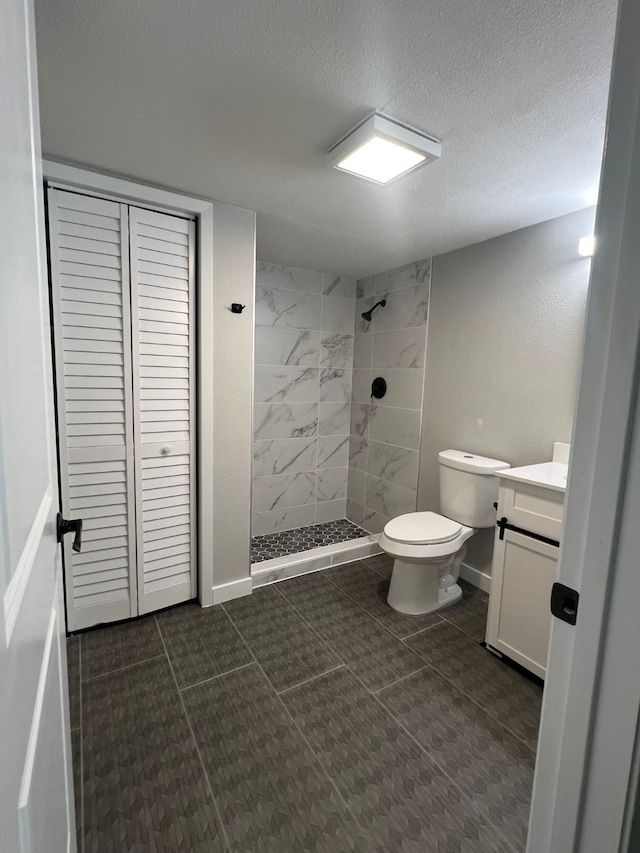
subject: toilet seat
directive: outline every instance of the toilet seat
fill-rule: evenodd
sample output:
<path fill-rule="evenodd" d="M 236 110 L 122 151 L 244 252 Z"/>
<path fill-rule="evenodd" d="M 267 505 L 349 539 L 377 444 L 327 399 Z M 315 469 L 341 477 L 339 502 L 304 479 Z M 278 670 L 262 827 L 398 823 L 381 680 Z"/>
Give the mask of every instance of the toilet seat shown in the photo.
<path fill-rule="evenodd" d="M 457 538 L 463 528 L 460 523 L 433 512 L 414 512 L 399 516 L 391 520 L 385 525 L 384 532 L 387 539 L 408 545 L 433 545 L 447 543 Z"/>

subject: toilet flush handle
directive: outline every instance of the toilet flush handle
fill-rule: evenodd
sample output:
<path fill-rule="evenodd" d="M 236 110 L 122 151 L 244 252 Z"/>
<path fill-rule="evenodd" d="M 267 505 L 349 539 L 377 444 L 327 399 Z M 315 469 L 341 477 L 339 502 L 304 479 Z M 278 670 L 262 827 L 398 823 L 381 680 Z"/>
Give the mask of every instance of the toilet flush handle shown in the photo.
<path fill-rule="evenodd" d="M 172 451 L 172 446 L 169 444 L 167 444 L 162 447 L 160 451 L 162 455 L 169 455 Z"/>

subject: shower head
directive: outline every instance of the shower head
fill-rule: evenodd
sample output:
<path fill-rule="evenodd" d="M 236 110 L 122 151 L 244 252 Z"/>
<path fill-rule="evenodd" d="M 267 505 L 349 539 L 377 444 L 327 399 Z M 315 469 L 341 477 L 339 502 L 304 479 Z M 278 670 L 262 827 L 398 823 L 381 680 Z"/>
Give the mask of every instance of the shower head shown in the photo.
<path fill-rule="evenodd" d="M 377 303 L 370 309 L 362 313 L 361 317 L 368 322 L 370 322 L 372 318 L 373 311 L 379 306 L 386 307 L 386 299 L 382 299 Z"/>

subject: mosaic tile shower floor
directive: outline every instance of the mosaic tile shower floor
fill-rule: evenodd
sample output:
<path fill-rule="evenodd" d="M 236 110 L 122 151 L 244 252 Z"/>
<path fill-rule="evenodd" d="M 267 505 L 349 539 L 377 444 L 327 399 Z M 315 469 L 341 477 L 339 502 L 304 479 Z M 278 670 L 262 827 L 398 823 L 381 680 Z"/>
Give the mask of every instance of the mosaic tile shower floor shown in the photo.
<path fill-rule="evenodd" d="M 524 852 L 541 697 L 541 688 L 479 646 L 486 618 L 487 595 L 464 584 L 463 601 L 438 613 L 414 618 L 393 612 L 385 602 L 392 562 L 385 554 L 257 589 L 252 595 L 203 610 L 195 603 L 69 638 L 68 653 L 78 844 L 79 853 L 432 853 L 520 853 Z"/>
<path fill-rule="evenodd" d="M 251 545 L 251 560 L 252 564 L 321 547 L 368 536 L 367 532 L 346 519 L 342 519 L 334 521 L 322 523 L 252 538 Z"/>

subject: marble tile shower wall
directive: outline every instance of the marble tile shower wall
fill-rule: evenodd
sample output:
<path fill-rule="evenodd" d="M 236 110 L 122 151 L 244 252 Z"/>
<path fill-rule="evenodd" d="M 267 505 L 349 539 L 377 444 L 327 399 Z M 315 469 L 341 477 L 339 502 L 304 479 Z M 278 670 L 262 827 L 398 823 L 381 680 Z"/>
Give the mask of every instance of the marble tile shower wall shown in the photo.
<path fill-rule="evenodd" d="M 431 258 L 357 281 L 350 438 L 347 518 L 372 533 L 380 532 L 389 518 L 416 510 L 422 404 L 431 267 Z M 379 401 L 371 398 L 371 382 L 378 375 L 387 381 L 387 394 Z M 369 324 L 360 315 L 385 297 L 387 305 L 376 309 Z"/>
<path fill-rule="evenodd" d="M 258 262 L 256 283 L 252 534 L 256 536 L 346 517 L 347 490 L 356 279 Z"/>

